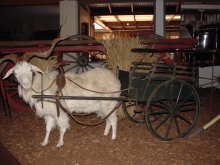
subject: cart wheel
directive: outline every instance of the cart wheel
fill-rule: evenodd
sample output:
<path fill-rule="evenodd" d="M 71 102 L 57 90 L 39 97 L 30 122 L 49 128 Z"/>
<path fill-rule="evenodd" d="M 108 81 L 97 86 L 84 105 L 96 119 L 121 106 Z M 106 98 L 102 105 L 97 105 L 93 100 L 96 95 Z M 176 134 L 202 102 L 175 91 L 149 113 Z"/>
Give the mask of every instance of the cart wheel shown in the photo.
<path fill-rule="evenodd" d="M 176 138 L 184 137 L 191 131 L 195 124 L 198 118 L 199 114 L 200 104 L 200 100 L 198 95 L 195 89 L 192 85 L 187 82 L 180 80 L 169 80 L 161 84 L 156 87 L 150 96 L 146 106 L 145 116 L 146 124 L 151 134 L 161 140 L 166 141 Z"/>
<path fill-rule="evenodd" d="M 0 83 L 2 94 L 3 97 L 5 101 L 8 101 L 9 106 L 14 109 L 18 111 L 24 112 L 27 111 L 31 110 L 30 106 L 26 103 L 24 102 L 22 98 L 20 98 L 18 92 L 18 88 L 17 90 L 18 85 L 13 76 L 10 77 L 4 80 L 1 80 Z M 8 63 L 7 65 L 2 72 L 3 78 L 4 76 L 10 68 L 11 68 L 15 65 L 12 63 Z"/>
<path fill-rule="evenodd" d="M 97 60 L 97 58 L 96 58 L 98 54 L 103 56 L 103 53 L 106 53 L 98 50 L 96 50 L 88 52 L 84 52 L 84 50 L 80 51 L 82 52 L 72 52 L 66 53 L 68 52 L 63 53 L 63 61 L 69 63 L 70 66 L 68 66 L 64 67 L 64 71 L 66 72 L 70 71 L 74 71 L 76 73 L 81 73 L 90 70 L 90 69 L 94 69 L 96 65 L 96 63 L 94 67 L 91 63 L 93 63 L 94 64 L 94 60 Z M 95 40 L 95 38 L 89 36 L 83 35 L 75 35 L 70 37 L 69 36 L 68 40 Z M 99 61 L 95 61 L 96 62 L 101 62 Z M 97 43 L 99 43 L 98 40 Z M 101 46 L 101 43 L 100 44 Z"/>
<path fill-rule="evenodd" d="M 91 61 L 89 54 L 90 53 L 84 52 L 79 52 L 77 53 L 64 53 L 64 56 L 68 56 L 68 62 L 69 62 L 71 66 L 69 68 L 65 69 L 64 68 L 65 72 L 66 72 L 74 70 L 76 72 L 74 73 L 79 73 L 87 71 L 90 69 L 93 69 L 94 67 L 88 63 Z M 62 60 L 65 61 L 67 60 Z"/>
<path fill-rule="evenodd" d="M 130 121 L 131 120 L 132 122 L 139 123 L 144 123 L 144 107 L 147 105 L 143 103 L 129 102 L 123 102 L 122 107 L 123 107 L 123 111 Z"/>

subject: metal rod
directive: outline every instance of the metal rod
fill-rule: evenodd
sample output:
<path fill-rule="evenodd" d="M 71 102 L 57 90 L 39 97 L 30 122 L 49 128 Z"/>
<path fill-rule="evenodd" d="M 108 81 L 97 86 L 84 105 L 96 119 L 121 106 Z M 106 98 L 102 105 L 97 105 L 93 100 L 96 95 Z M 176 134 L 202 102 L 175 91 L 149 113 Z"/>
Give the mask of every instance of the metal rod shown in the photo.
<path fill-rule="evenodd" d="M 113 100 L 117 101 L 115 100 L 120 101 L 138 101 L 135 99 L 124 97 L 97 97 L 81 96 L 65 96 L 49 95 L 33 95 L 32 98 L 40 99 L 44 98 L 45 99 L 58 99 L 56 98 L 69 100 L 73 99 L 71 100 L 107 100 L 111 101 Z"/>

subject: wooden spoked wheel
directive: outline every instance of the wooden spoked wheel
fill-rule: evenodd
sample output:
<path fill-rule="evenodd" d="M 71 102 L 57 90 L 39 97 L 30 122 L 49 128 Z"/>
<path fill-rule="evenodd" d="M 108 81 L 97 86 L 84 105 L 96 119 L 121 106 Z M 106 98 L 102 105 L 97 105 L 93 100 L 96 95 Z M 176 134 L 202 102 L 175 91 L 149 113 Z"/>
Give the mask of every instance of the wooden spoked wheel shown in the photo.
<path fill-rule="evenodd" d="M 72 71 L 74 70 L 75 73 L 79 73 L 87 71 L 94 68 L 90 63 L 91 59 L 91 57 L 88 52 L 80 52 L 76 53 L 66 53 L 63 55 L 68 57 L 68 61 L 71 66 L 66 69 L 65 68 L 65 72 Z M 65 59 L 62 61 L 66 61 Z"/>
<path fill-rule="evenodd" d="M 145 117 L 146 124 L 151 134 L 160 140 L 166 141 L 171 140 L 176 138 L 185 137 L 193 128 L 198 118 L 199 114 L 200 104 L 200 100 L 196 90 L 192 85 L 185 81 L 179 80 L 168 80 L 161 84 L 156 87 L 150 96 L 146 106 Z"/>
<path fill-rule="evenodd" d="M 68 63 L 69 65 L 64 67 L 64 71 L 67 72 L 69 71 L 77 73 L 81 73 L 87 71 L 96 67 L 96 64 L 95 66 L 92 64 L 96 58 L 97 55 L 105 54 L 105 52 L 102 52 L 98 50 L 94 50 L 89 52 L 87 52 L 84 50 L 83 50 L 79 52 L 67 52 L 63 53 L 62 57 L 62 61 Z M 70 37 L 69 36 L 68 40 L 95 40 L 95 38 L 89 36 L 81 35 L 75 35 Z M 102 45 L 102 44 L 97 41 L 98 44 Z"/>
<path fill-rule="evenodd" d="M 30 106 L 26 103 L 24 102 L 22 98 L 19 97 L 18 90 L 18 85 L 13 76 L 10 77 L 4 80 L 1 80 L 0 83 L 2 94 L 3 97 L 5 102 L 7 101 L 10 107 L 18 111 L 24 112 L 27 111 L 31 110 Z M 14 65 L 13 63 L 9 62 L 2 72 L 2 76 L 4 77 L 8 70 L 12 68 Z"/>
<path fill-rule="evenodd" d="M 130 120 L 133 122 L 138 123 L 144 123 L 145 118 L 144 117 L 144 108 L 146 105 L 145 103 L 129 102 L 123 102 L 122 106 L 123 108 L 124 113 L 128 118 Z"/>

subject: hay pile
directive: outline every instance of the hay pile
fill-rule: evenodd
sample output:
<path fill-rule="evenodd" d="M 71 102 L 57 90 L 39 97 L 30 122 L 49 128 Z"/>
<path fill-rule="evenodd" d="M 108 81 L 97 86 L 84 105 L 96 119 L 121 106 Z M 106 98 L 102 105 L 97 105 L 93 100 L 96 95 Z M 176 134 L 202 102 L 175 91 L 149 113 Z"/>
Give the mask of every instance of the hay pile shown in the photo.
<path fill-rule="evenodd" d="M 154 55 L 145 53 L 132 53 L 131 50 L 133 48 L 143 48 L 143 46 L 140 42 L 138 38 L 133 38 L 129 39 L 110 39 L 101 41 L 105 47 L 107 51 L 106 60 L 106 64 L 109 69 L 113 70 L 114 74 L 116 71 L 117 66 L 120 70 L 129 71 L 130 69 L 131 63 L 135 61 L 139 62 L 141 61 L 146 62 L 153 63 L 158 61 L 159 57 L 158 55 Z"/>
<path fill-rule="evenodd" d="M 57 60 L 56 58 L 52 57 L 51 57 L 47 59 L 43 59 L 35 57 L 31 59 L 30 62 L 32 64 L 36 66 L 42 70 L 42 71 L 46 72 L 50 72 L 54 70 L 58 67 Z"/>

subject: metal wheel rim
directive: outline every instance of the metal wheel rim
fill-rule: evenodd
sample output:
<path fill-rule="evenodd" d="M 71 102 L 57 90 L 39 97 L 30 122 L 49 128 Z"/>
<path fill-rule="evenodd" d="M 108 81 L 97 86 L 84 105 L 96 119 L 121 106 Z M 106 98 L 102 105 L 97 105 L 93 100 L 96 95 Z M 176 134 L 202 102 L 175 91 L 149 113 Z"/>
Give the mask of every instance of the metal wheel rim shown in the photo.
<path fill-rule="evenodd" d="M 146 109 L 145 114 L 145 118 L 146 124 L 151 134 L 160 140 L 166 141 L 171 140 L 176 138 L 185 137 L 193 128 L 197 120 L 199 115 L 200 101 L 199 97 L 194 87 L 190 84 L 184 81 L 180 80 L 169 80 L 157 86 L 149 98 Z M 168 99 L 174 101 L 175 104 L 176 101 L 176 105 L 174 104 L 172 102 L 171 111 L 167 110 L 166 106 L 170 106 L 163 103 L 159 103 L 158 105 L 152 105 L 154 104 L 158 104 L 152 100 L 156 99 L 156 95 L 162 87 L 169 87 L 169 84 L 179 84 L 179 89 L 177 97 L 177 99 L 170 99 L 171 97 Z M 154 115 L 160 115 L 160 119 L 159 121 L 153 122 L 151 118 Z M 189 92 L 188 95 L 184 100 L 182 95 L 183 93 L 183 89 L 189 91 L 185 92 L 184 90 L 185 93 Z M 170 130 L 171 131 L 177 132 L 173 134 L 169 136 L 170 133 L 171 134 Z M 181 131 L 181 127 L 183 127 L 185 131 Z M 192 117 L 188 116 L 186 115 L 192 115 Z M 157 107 L 153 109 L 153 106 Z M 160 102 L 163 100 L 159 100 Z M 179 96 L 179 101 L 178 99 Z M 159 106 L 159 111 L 158 109 Z"/>

